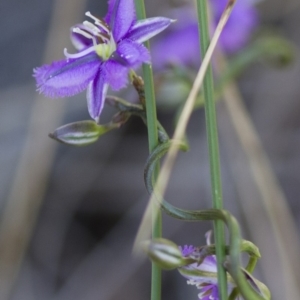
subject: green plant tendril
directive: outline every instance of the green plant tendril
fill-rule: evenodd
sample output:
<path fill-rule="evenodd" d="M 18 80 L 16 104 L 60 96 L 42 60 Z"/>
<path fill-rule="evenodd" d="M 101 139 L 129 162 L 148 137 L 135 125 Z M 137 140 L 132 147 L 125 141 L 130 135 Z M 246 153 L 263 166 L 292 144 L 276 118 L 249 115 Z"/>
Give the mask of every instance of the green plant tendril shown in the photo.
<path fill-rule="evenodd" d="M 207 221 L 222 220 L 226 225 L 229 232 L 229 263 L 225 266 L 228 272 L 236 283 L 239 293 L 243 296 L 245 300 L 266 300 L 270 299 L 270 295 L 268 289 L 260 282 L 260 288 L 263 288 L 264 296 L 256 291 L 251 286 L 246 279 L 240 263 L 240 253 L 242 241 L 241 240 L 239 226 L 236 219 L 226 210 L 213 209 L 201 210 L 186 210 L 178 208 L 163 199 L 158 194 L 156 198 L 160 205 L 162 210 L 169 215 L 174 218 L 185 221 Z M 187 146 L 177 141 L 169 141 L 169 142 L 158 145 L 151 154 L 147 160 L 144 172 L 144 178 L 147 191 L 151 194 L 153 191 L 153 181 L 152 177 L 154 168 L 156 164 L 170 148 L 171 143 L 178 143 L 178 148 L 185 150 Z M 247 253 L 251 256 L 248 265 L 249 272 L 253 271 L 258 257 L 252 254 L 257 252 L 257 248 L 252 243 L 248 242 L 248 247 L 252 249 L 251 251 L 247 250 Z"/>
<path fill-rule="evenodd" d="M 264 297 L 252 288 L 245 278 L 245 272 L 243 272 L 240 263 L 240 252 L 246 252 L 249 256 L 249 260 L 245 269 L 250 273 L 252 273 L 260 256 L 259 250 L 254 244 L 249 241 L 241 240 L 238 223 L 234 217 L 228 212 L 224 210 L 212 209 L 196 211 L 184 210 L 174 206 L 161 198 L 159 202 L 162 209 L 169 215 L 175 218 L 186 221 L 221 220 L 227 225 L 230 235 L 230 247 L 226 246 L 226 255 L 230 255 L 230 263 L 227 267 L 227 271 L 231 275 L 237 286 L 229 296 L 229 300 L 234 300 L 240 292 L 246 300 L 264 300 L 268 299 L 268 290 L 265 286 L 264 291 L 267 297 Z M 153 173 L 155 164 L 166 154 L 170 147 L 171 143 L 176 143 L 182 151 L 187 151 L 189 146 L 181 141 L 171 141 L 162 125 L 158 122 L 158 131 L 160 138 L 160 144 L 156 147 L 147 160 L 144 172 L 145 184 L 149 193 L 153 192 Z M 142 105 L 131 104 L 123 99 L 113 96 L 107 96 L 107 104 L 116 108 L 121 112 L 127 113 L 131 115 L 139 116 L 143 121 L 147 125 L 145 112 Z M 201 256 L 203 259 L 207 256 L 215 253 L 215 245 L 203 246 Z"/>

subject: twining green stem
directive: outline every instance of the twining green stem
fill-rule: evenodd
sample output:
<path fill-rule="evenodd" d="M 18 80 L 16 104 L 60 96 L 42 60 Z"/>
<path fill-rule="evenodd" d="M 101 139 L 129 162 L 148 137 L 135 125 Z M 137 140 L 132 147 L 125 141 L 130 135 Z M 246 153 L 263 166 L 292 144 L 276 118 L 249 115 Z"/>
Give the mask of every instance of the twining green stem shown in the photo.
<path fill-rule="evenodd" d="M 149 149 L 150 153 L 154 150 L 158 143 L 157 119 L 156 110 L 156 105 L 154 87 L 153 77 L 151 65 L 145 64 L 143 66 L 143 76 L 145 83 L 145 102 L 147 120 L 148 136 Z M 151 300 L 161 300 L 161 269 L 154 263 L 152 263 L 151 290 Z M 161 212 L 156 213 L 152 223 L 152 234 L 153 238 L 158 238 L 162 236 L 162 217 Z M 142 0 L 135 0 L 136 10 L 137 15 L 138 19 L 145 19 L 146 15 L 144 1 Z M 154 176 L 155 181 L 159 170 L 159 166 L 157 165 Z M 146 46 L 149 50 L 149 42 L 146 42 Z M 154 207 L 153 210 L 157 210 Z"/>
<path fill-rule="evenodd" d="M 222 192 L 220 169 L 219 152 L 218 137 L 216 115 L 214 96 L 214 89 L 211 65 L 208 69 L 205 77 L 203 86 L 205 103 L 206 128 L 207 132 L 208 143 L 210 162 L 211 180 L 212 200 L 213 208 L 218 209 L 223 209 Z M 223 266 L 223 263 L 225 259 L 225 245 L 224 226 L 221 220 L 216 220 L 214 221 L 217 262 L 219 295 L 221 300 L 227 299 L 227 283 L 226 272 Z M 200 45 L 202 60 L 206 52 L 210 42 L 209 32 L 208 9 L 206 0 L 197 0 L 198 22 L 200 37 Z"/>
<path fill-rule="evenodd" d="M 241 266 L 240 259 L 240 251 L 246 251 L 250 258 L 246 270 L 251 273 L 256 265 L 257 260 L 260 256 L 258 248 L 250 242 L 241 240 L 239 227 L 235 218 L 228 212 L 222 209 L 192 210 L 186 210 L 176 207 L 165 200 L 157 193 L 155 193 L 155 199 L 160 205 L 162 209 L 166 213 L 172 217 L 184 221 L 191 221 L 193 222 L 209 220 L 214 221 L 219 220 L 227 226 L 229 234 L 229 248 L 224 246 L 224 250 L 229 256 L 230 260 L 226 261 L 226 268 L 237 286 L 238 290 L 234 290 L 230 298 L 232 300 L 240 293 L 245 300 L 270 300 L 270 292 L 264 284 L 260 283 L 257 290 L 253 289 L 249 283 Z M 146 187 L 149 193 L 153 193 L 153 173 L 156 164 L 169 150 L 172 144 L 174 144 L 182 150 L 186 150 L 186 145 L 183 143 L 175 140 L 171 140 L 156 147 L 156 148 L 148 158 L 145 166 L 144 177 Z M 208 251 L 207 255 L 211 254 Z M 258 284 L 257 279 L 255 284 Z"/>

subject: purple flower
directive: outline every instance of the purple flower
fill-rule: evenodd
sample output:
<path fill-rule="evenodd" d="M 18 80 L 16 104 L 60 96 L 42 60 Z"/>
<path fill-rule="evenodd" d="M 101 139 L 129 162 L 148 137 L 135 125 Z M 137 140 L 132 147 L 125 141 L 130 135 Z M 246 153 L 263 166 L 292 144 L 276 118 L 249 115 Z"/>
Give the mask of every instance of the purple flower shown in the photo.
<path fill-rule="evenodd" d="M 93 22 L 86 21 L 71 28 L 71 39 L 78 53 L 74 54 L 69 54 L 65 48 L 64 52 L 66 59 L 54 62 L 49 65 L 45 65 L 34 70 L 34 76 L 36 79 L 38 91 L 51 98 L 67 97 L 72 96 L 87 89 L 87 100 L 89 113 L 94 120 L 99 121 L 99 117 L 103 108 L 107 90 L 109 86 L 114 90 L 118 90 L 126 86 L 129 69 L 137 69 L 142 63 L 150 63 L 150 55 L 148 50 L 141 44 L 169 26 L 172 20 L 167 18 L 159 17 L 137 21 L 135 15 L 134 0 L 110 0 L 107 15 L 102 19 L 98 19 L 89 12 L 85 13 Z"/>
<path fill-rule="evenodd" d="M 179 272 L 186 278 L 188 279 L 187 282 L 190 285 L 195 285 L 200 291 L 199 295 L 198 293 L 199 300 L 219 300 L 218 292 L 217 271 L 217 263 L 215 254 L 210 256 L 207 256 L 201 264 L 195 263 L 178 268 Z M 179 247 L 184 257 L 190 257 L 195 258 L 199 257 L 199 248 L 192 246 L 187 246 Z M 210 244 L 211 232 L 208 232 L 206 235 L 208 245 Z M 228 290 L 230 294 L 234 286 L 230 283 L 228 283 Z"/>
<path fill-rule="evenodd" d="M 237 1 L 235 6 L 229 19 L 220 38 L 220 44 L 224 51 L 231 53 L 235 52 L 241 48 L 246 44 L 254 30 L 258 24 L 258 15 L 257 11 L 254 6 L 254 4 L 258 0 L 246 0 L 242 1 Z M 228 0 L 212 0 L 212 9 L 215 22 L 213 25 L 215 27 L 222 14 Z"/>
<path fill-rule="evenodd" d="M 170 63 L 188 65 L 194 65 L 199 66 L 200 62 L 199 51 L 200 51 L 199 44 L 197 17 L 194 10 L 189 7 L 184 7 L 179 9 L 173 10 L 171 14 L 178 20 L 175 25 L 162 36 L 152 47 L 153 59 L 156 68 L 160 68 Z M 220 38 L 220 45 L 222 49 L 228 53 L 234 53 L 246 44 L 258 23 L 258 15 L 256 10 L 253 5 L 258 0 L 244 0 L 237 2 Z M 216 26 L 226 5 L 227 0 L 211 0 L 210 4 L 212 15 L 212 20 L 211 29 L 213 30 Z"/>

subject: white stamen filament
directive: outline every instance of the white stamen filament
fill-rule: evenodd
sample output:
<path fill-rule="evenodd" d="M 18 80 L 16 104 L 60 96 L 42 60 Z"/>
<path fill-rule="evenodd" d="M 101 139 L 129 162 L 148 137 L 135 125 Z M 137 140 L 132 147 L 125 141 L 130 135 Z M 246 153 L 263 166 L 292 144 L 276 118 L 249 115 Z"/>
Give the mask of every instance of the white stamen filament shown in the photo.
<path fill-rule="evenodd" d="M 92 30 L 93 33 L 97 35 L 101 34 L 101 32 L 99 28 L 90 22 L 88 21 L 84 21 L 83 24 L 84 25 Z"/>
<path fill-rule="evenodd" d="M 109 29 L 103 21 L 103 23 L 89 12 L 87 12 L 84 14 L 94 20 L 94 24 L 88 21 L 84 21 L 80 27 L 73 27 L 72 31 L 88 39 L 92 40 L 93 45 L 82 51 L 78 53 L 72 54 L 69 53 L 65 47 L 64 51 L 64 55 L 69 59 L 74 59 L 82 57 L 90 53 L 95 52 L 102 60 L 107 60 L 116 49 L 116 45 L 111 33 Z M 100 40 L 97 39 L 100 38 Z"/>
<path fill-rule="evenodd" d="M 92 34 L 91 32 L 91 34 L 86 32 L 78 27 L 74 27 L 72 31 L 76 33 L 78 33 L 89 39 L 92 39 L 94 47 L 95 46 L 97 46 L 97 42 L 95 38 Z"/>
<path fill-rule="evenodd" d="M 102 40 L 107 43 L 108 41 L 109 43 L 110 37 L 109 38 L 105 36 L 104 36 L 102 32 L 94 32 L 92 28 L 88 27 L 87 24 L 83 23 L 84 27 L 85 25 L 85 30 L 86 30 L 90 32 L 92 36 L 91 38 L 95 39 L 95 42 L 96 42 L 95 36 L 97 36 L 101 38 L 101 40 Z M 96 46 L 97 42 L 96 44 L 94 43 L 95 47 Z"/>
<path fill-rule="evenodd" d="M 105 37 L 98 27 L 97 27 L 93 24 L 88 21 L 84 21 L 83 24 L 86 28 L 87 31 L 91 32 L 92 35 L 95 35 L 101 38 L 103 41 L 108 42 L 109 40 L 109 38 Z"/>
<path fill-rule="evenodd" d="M 93 46 L 92 46 L 88 48 L 83 51 L 79 52 L 80 53 L 71 54 L 67 52 L 67 48 L 64 49 L 64 54 L 67 58 L 71 58 L 71 59 L 75 58 L 79 58 L 88 54 L 94 51 L 95 51 L 95 47 Z"/>
<path fill-rule="evenodd" d="M 105 25 L 101 23 L 99 19 L 94 16 L 88 11 L 89 12 L 87 12 L 84 14 L 94 20 L 94 23 L 100 27 L 100 28 L 104 30 L 104 32 L 109 34 L 109 30 Z"/>
<path fill-rule="evenodd" d="M 72 31 L 76 33 L 78 33 L 89 39 L 93 39 L 93 36 L 90 34 L 86 32 L 78 27 L 74 27 Z"/>
<path fill-rule="evenodd" d="M 105 42 L 107 43 L 111 40 L 106 37 L 102 35 L 100 35 L 101 39 Z"/>
<path fill-rule="evenodd" d="M 78 28 L 84 31 L 85 31 L 92 36 L 94 36 L 94 33 L 92 29 L 82 24 L 83 26 L 83 28 L 77 27 L 75 28 Z"/>

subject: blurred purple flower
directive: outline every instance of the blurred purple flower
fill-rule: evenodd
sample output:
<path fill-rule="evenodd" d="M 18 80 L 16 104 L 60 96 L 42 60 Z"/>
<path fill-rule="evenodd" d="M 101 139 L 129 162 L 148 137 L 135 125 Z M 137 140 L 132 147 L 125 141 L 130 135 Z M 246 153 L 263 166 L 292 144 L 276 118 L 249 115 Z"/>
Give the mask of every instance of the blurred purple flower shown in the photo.
<path fill-rule="evenodd" d="M 108 86 L 115 90 L 121 89 L 126 86 L 128 72 L 131 68 L 135 69 L 143 63 L 150 63 L 150 52 L 144 47 L 142 43 L 160 32 L 169 26 L 172 21 L 171 19 L 161 17 L 151 18 L 139 21 L 136 20 L 134 4 L 134 0 L 109 0 L 108 13 L 104 19 L 98 19 L 88 12 L 85 14 L 94 21 L 92 22 L 86 21 L 71 28 L 71 39 L 78 53 L 74 54 L 69 54 L 65 48 L 64 52 L 66 59 L 54 62 L 49 65 L 45 65 L 34 70 L 34 76 L 36 79 L 38 91 L 51 98 L 68 97 L 81 92 L 87 88 L 87 95 L 88 109 L 92 118 L 98 121 L 104 104 Z"/>
<path fill-rule="evenodd" d="M 194 10 L 190 7 L 184 7 L 174 10 L 171 13 L 177 21 L 174 26 L 166 32 L 160 39 L 153 43 L 152 50 L 153 63 L 156 68 L 160 68 L 170 63 L 188 65 L 194 65 L 199 66 L 200 61 L 197 17 Z M 253 4 L 258 0 L 244 0 L 237 2 L 220 38 L 220 46 L 225 52 L 230 53 L 235 52 L 244 46 L 249 39 L 254 30 L 258 24 L 258 14 Z M 212 22 L 211 26 L 212 30 L 215 28 L 227 3 L 227 0 L 211 0 L 210 4 L 212 15 Z"/>
<path fill-rule="evenodd" d="M 237 1 L 235 6 L 229 19 L 220 38 L 220 43 L 223 50 L 229 53 L 235 52 L 241 48 L 246 44 L 254 30 L 258 25 L 259 22 L 258 13 L 254 5 L 258 0 L 244 0 L 242 1 Z M 213 0 L 211 5 L 215 22 L 214 26 L 216 26 L 217 22 L 220 18 L 226 5 L 227 0 Z"/>
<path fill-rule="evenodd" d="M 198 293 L 199 300 L 219 300 L 218 290 L 217 271 L 217 263 L 215 255 L 207 256 L 201 264 L 195 263 L 178 268 L 179 272 L 187 279 L 187 283 L 191 285 L 195 285 L 200 291 L 199 295 Z M 197 258 L 199 255 L 199 248 L 192 246 L 179 247 L 184 257 L 188 257 Z M 208 232 L 206 235 L 208 245 L 210 244 L 211 232 Z M 234 286 L 230 283 L 228 283 L 228 292 L 230 293 Z"/>

